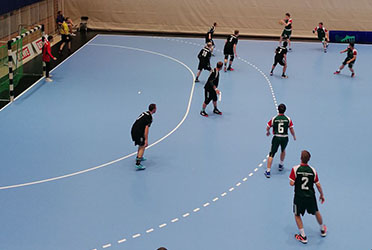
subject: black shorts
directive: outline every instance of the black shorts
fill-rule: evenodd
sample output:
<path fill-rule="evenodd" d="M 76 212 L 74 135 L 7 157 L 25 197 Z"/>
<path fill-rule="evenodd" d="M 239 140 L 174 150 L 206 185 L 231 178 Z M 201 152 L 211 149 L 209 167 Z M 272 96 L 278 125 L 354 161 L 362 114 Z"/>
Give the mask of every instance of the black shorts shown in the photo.
<path fill-rule="evenodd" d="M 285 150 L 289 140 L 288 137 L 285 137 L 273 136 L 272 140 L 271 151 L 270 150 L 269 156 L 274 157 L 276 153 L 278 150 L 279 146 L 281 146 L 281 151 L 283 152 Z"/>
<path fill-rule="evenodd" d="M 285 66 L 285 63 L 284 58 L 276 57 L 274 58 L 274 62 L 273 66 L 275 66 L 279 63 L 281 66 Z"/>
<path fill-rule="evenodd" d="M 206 45 L 208 42 L 211 42 L 214 47 L 215 43 L 214 43 L 213 39 L 206 38 L 205 41 Z"/>
<path fill-rule="evenodd" d="M 64 42 L 70 42 L 71 40 L 71 36 L 69 35 L 62 34 L 61 37 L 61 41 Z"/>
<path fill-rule="evenodd" d="M 217 100 L 217 94 L 215 90 L 213 89 L 214 90 L 209 90 L 205 89 L 205 99 L 204 103 L 207 105 L 211 102 L 209 101 L 213 101 L 216 102 Z"/>
<path fill-rule="evenodd" d="M 132 131 L 131 135 L 132 137 L 132 139 L 134 142 L 135 147 L 136 145 L 140 146 L 144 146 L 145 142 L 145 140 L 144 133 L 141 134 L 141 133 L 136 132 Z"/>
<path fill-rule="evenodd" d="M 224 53 L 225 57 L 228 56 L 234 56 L 234 52 L 233 49 L 228 48 L 224 48 Z"/>
<path fill-rule="evenodd" d="M 306 211 L 310 214 L 315 215 L 318 210 L 318 208 L 316 198 L 315 196 L 310 198 L 304 198 L 294 196 L 293 206 L 293 210 L 294 214 L 298 216 L 302 215 L 303 216 L 304 215 Z"/>
<path fill-rule="evenodd" d="M 355 62 L 355 59 L 354 61 L 349 63 L 348 66 L 349 68 L 353 68 L 353 66 Z M 350 58 L 346 58 L 342 64 L 345 65 L 348 63 L 346 62 L 350 60 Z"/>
<path fill-rule="evenodd" d="M 198 70 L 202 70 L 204 69 L 210 71 L 211 71 L 211 69 L 210 64 L 206 62 L 200 61 L 198 66 Z"/>

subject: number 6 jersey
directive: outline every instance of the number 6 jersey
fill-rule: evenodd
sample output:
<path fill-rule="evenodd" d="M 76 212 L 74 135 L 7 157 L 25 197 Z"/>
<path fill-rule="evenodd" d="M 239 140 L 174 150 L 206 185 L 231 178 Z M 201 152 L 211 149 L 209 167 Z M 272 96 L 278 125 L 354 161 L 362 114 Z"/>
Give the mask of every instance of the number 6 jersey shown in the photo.
<path fill-rule="evenodd" d="M 291 119 L 283 114 L 279 114 L 271 119 L 268 123 L 267 126 L 269 127 L 273 127 L 273 132 L 274 136 L 283 137 L 288 137 L 288 128 L 292 128 L 293 127 L 293 123 Z"/>
<path fill-rule="evenodd" d="M 316 170 L 312 167 L 306 164 L 301 163 L 301 165 L 294 166 L 291 171 L 289 178 L 290 180 L 295 182 L 295 197 L 306 198 L 311 198 L 315 197 L 314 182 L 316 185 L 319 181 L 318 176 Z"/>

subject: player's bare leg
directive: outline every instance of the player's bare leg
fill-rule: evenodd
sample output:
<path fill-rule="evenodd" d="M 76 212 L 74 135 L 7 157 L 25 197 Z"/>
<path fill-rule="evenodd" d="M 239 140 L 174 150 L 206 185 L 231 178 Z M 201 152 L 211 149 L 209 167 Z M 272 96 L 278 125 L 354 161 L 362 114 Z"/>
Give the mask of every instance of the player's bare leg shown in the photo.
<path fill-rule="evenodd" d="M 304 231 L 303 227 L 303 223 L 301 217 L 302 216 L 299 216 L 295 215 L 295 220 L 300 233 L 301 234 L 295 234 L 295 238 L 299 241 L 305 244 L 307 243 L 307 238 Z"/>
<path fill-rule="evenodd" d="M 267 163 L 267 172 L 270 172 L 273 160 L 273 157 L 269 156 Z"/>
<path fill-rule="evenodd" d="M 227 67 L 226 67 L 228 59 L 226 57 L 224 60 L 224 72 L 228 71 L 227 70 Z"/>
<path fill-rule="evenodd" d="M 145 149 L 145 146 L 139 146 L 138 149 L 136 161 L 136 166 L 138 170 L 144 170 L 145 168 L 145 167 L 141 165 L 141 161 L 144 161 L 145 159 L 143 157 Z"/>
<path fill-rule="evenodd" d="M 323 220 L 321 215 L 319 211 L 317 211 L 315 215 L 317 221 L 320 226 L 321 236 L 324 237 L 326 236 L 327 232 L 327 228 L 324 224 L 323 226 Z"/>
<path fill-rule="evenodd" d="M 339 74 L 344 67 L 345 65 L 342 64 L 336 72 L 333 73 L 335 74 Z"/>
<path fill-rule="evenodd" d="M 281 172 L 284 168 L 284 160 L 286 155 L 286 151 L 282 151 L 280 155 L 279 172 L 280 170 Z"/>
<path fill-rule="evenodd" d="M 198 70 L 196 77 L 195 82 L 199 82 L 199 79 L 198 79 L 201 73 L 201 70 Z"/>
<path fill-rule="evenodd" d="M 353 68 L 348 67 L 350 68 L 348 69 L 352 72 L 351 77 L 354 77 L 355 76 L 355 72 L 354 72 Z"/>
<path fill-rule="evenodd" d="M 293 50 L 291 48 L 291 43 L 290 39 L 287 39 L 288 45 L 289 50 Z"/>

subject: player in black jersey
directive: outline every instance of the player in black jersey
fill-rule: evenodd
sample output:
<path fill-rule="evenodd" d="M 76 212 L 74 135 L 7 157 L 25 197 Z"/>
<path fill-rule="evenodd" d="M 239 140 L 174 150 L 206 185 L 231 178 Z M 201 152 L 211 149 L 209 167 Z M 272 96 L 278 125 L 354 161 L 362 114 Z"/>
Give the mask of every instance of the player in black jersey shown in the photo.
<path fill-rule="evenodd" d="M 237 56 L 236 49 L 236 48 L 238 41 L 239 31 L 235 29 L 234 34 L 233 34 L 228 37 L 225 43 L 224 50 L 225 59 L 224 60 L 224 70 L 225 72 L 228 70 L 232 71 L 234 70 L 231 66 L 234 59 L 234 55 Z M 226 68 L 227 62 L 230 55 L 230 59 L 228 68 Z"/>
<path fill-rule="evenodd" d="M 275 51 L 274 63 L 271 70 L 270 74 L 271 76 L 273 75 L 273 71 L 278 63 L 282 66 L 283 66 L 283 69 L 282 78 L 287 78 L 289 77 L 285 74 L 287 66 L 287 42 L 285 42 L 287 41 L 283 42 L 283 46 L 278 46 Z"/>
<path fill-rule="evenodd" d="M 206 107 L 210 102 L 211 101 L 213 101 L 214 108 L 213 113 L 220 115 L 223 113 L 219 111 L 217 107 L 217 97 L 220 93 L 220 92 L 217 87 L 218 87 L 219 81 L 219 72 L 222 68 L 223 64 L 221 61 L 217 63 L 216 68 L 213 69 L 204 87 L 205 96 L 205 100 L 202 106 L 202 109 L 200 113 L 203 116 L 208 117 L 208 115 L 205 111 Z"/>
<path fill-rule="evenodd" d="M 325 54 L 327 51 L 327 49 L 329 41 L 329 34 L 328 30 L 324 27 L 322 22 L 320 22 L 318 26 L 313 30 L 313 33 L 317 32 L 318 39 L 322 42 L 324 51 Z"/>
<path fill-rule="evenodd" d="M 210 28 L 206 35 L 205 39 L 205 43 L 208 44 L 210 42 L 212 43 L 211 52 L 214 57 L 213 53 L 214 47 L 215 49 L 215 44 L 213 40 L 213 36 L 215 31 L 216 26 L 217 28 L 217 24 L 215 21 L 212 26 Z"/>
<path fill-rule="evenodd" d="M 198 55 L 199 61 L 197 76 L 196 77 L 195 82 L 199 82 L 199 79 L 198 79 L 203 69 L 210 71 L 212 70 L 210 66 L 210 62 L 211 54 L 212 43 L 210 42 L 208 42 L 204 48 L 200 51 Z"/>
<path fill-rule="evenodd" d="M 335 74 L 339 74 L 346 64 L 348 64 L 349 70 L 352 72 L 351 77 L 353 77 L 355 76 L 355 72 L 354 71 L 353 66 L 356 60 L 357 55 L 357 51 L 354 47 L 354 43 L 349 43 L 349 47 L 342 51 L 340 51 L 340 53 L 344 53 L 347 52 L 347 56 L 343 63 L 342 64 L 336 72 L 333 73 Z"/>
<path fill-rule="evenodd" d="M 327 233 L 327 227 L 323 224 L 323 220 L 318 208 L 315 194 L 314 185 L 315 184 L 320 194 L 319 200 L 323 204 L 325 200 L 322 188 L 319 179 L 318 175 L 315 169 L 307 164 L 311 156 L 308 151 L 305 150 L 301 152 L 301 164 L 293 167 L 289 177 L 290 181 L 290 185 L 295 187 L 295 191 L 293 205 L 293 211 L 295 216 L 295 220 L 297 225 L 300 232 L 299 234 L 295 234 L 295 238 L 302 243 L 307 244 L 307 239 L 306 235 L 304 231 L 301 215 L 303 216 L 306 212 L 315 216 L 320 227 L 320 233 L 322 237 L 325 237 Z"/>
<path fill-rule="evenodd" d="M 156 109 L 156 104 L 150 104 L 149 106 L 149 110 L 145 112 L 142 113 L 136 120 L 132 127 L 131 132 L 132 140 L 134 141 L 135 145 L 138 145 L 138 150 L 136 160 L 136 168 L 139 170 L 144 170 L 145 168 L 141 163 L 141 162 L 147 160 L 143 157 L 145 149 L 148 145 L 148 139 L 149 127 L 151 126 L 152 120 L 152 115 L 156 112 L 157 108 Z"/>

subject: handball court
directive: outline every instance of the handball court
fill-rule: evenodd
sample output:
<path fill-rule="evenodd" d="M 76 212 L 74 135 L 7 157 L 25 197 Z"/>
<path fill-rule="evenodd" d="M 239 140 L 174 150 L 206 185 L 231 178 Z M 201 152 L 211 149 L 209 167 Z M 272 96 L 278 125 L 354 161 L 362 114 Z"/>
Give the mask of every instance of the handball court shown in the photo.
<path fill-rule="evenodd" d="M 0 174 L 0 194 L 1 214 L 0 249 L 13 250 L 78 250 L 109 249 L 150 250 L 163 246 L 170 250 L 245 249 L 259 250 L 290 249 L 371 249 L 370 228 L 372 223 L 371 170 L 369 159 L 371 155 L 371 105 L 372 87 L 370 77 L 371 46 L 357 44 L 358 56 L 354 67 L 357 77 L 351 78 L 347 67 L 338 75 L 332 75 L 347 55 L 338 52 L 346 48 L 347 44 L 331 44 L 325 54 L 320 43 L 292 42 L 293 51 L 288 53 L 288 79 L 280 79 L 281 67 L 277 66 L 273 76 L 269 76 L 277 41 L 240 40 L 237 46 L 238 58 L 233 62 L 234 72 L 221 73 L 219 88 L 223 94 L 218 106 L 224 115 L 212 115 L 212 104 L 207 107 L 208 119 L 199 115 L 204 96 L 204 84 L 209 72 L 203 71 L 198 84 L 194 82 L 198 61 L 197 56 L 205 39 L 103 35 L 98 35 L 52 71 L 54 82 L 40 81 L 0 112 L 1 163 Z M 315 216 L 305 215 L 304 226 L 309 242 L 304 246 L 293 238 L 298 231 L 292 213 L 293 187 L 288 186 L 290 169 L 299 162 L 302 149 L 310 151 L 312 157 L 309 163 L 317 169 L 324 192 L 326 201 L 318 206 L 328 230 L 327 238 L 321 238 Z M 272 138 L 265 135 L 266 124 L 276 113 L 276 106 L 281 103 L 288 105 L 286 113 L 293 121 L 298 141 L 289 140 L 284 172 L 277 171 L 279 155 L 275 156 L 271 179 L 266 179 L 263 174 Z M 149 135 L 149 147 L 146 151 L 146 171 L 136 171 L 134 164 L 136 148 L 130 139 L 130 128 L 139 114 L 147 109 L 149 103 L 157 103 L 157 109 Z M 211 61 L 213 66 L 223 58 L 222 51 L 224 40 L 216 39 L 216 52 Z"/>

